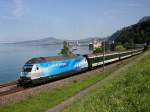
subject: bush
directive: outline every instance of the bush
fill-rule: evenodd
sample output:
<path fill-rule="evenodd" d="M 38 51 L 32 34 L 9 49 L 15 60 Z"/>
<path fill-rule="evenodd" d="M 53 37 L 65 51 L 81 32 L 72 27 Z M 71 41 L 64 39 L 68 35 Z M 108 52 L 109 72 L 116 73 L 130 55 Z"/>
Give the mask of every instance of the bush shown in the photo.
<path fill-rule="evenodd" d="M 94 55 L 95 53 L 99 53 L 103 52 L 102 48 L 97 48 L 93 51 Z"/>
<path fill-rule="evenodd" d="M 59 54 L 63 55 L 64 56 L 69 56 L 70 54 L 69 46 L 67 42 L 65 40 L 63 43 L 63 47 L 60 52 Z"/>

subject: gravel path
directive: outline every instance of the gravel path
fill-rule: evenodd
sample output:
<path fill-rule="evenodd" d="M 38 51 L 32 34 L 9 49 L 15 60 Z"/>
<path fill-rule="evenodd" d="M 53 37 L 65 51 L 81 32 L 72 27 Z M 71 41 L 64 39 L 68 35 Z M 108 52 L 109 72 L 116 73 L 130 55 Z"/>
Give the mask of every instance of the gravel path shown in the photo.
<path fill-rule="evenodd" d="M 81 91 L 75 95 L 71 97 L 65 101 L 64 101 L 52 108 L 47 111 L 48 112 L 58 112 L 62 110 L 71 104 L 75 101 L 81 98 L 82 97 L 90 91 L 98 87 L 101 87 L 102 86 L 107 82 L 111 80 L 121 74 L 119 74 L 119 73 L 124 70 L 131 66 L 136 62 L 140 60 L 145 56 L 149 54 L 147 51 L 145 54 L 136 59 L 132 62 L 126 65 L 118 70 L 114 72 L 104 79 L 100 81 L 98 81 L 94 84 L 91 85 L 85 89 Z"/>

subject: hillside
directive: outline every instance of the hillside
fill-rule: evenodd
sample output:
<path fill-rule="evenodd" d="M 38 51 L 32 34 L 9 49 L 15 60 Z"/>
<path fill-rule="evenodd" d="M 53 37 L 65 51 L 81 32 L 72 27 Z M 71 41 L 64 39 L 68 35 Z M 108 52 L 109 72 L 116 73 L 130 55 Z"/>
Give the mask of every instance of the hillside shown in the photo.
<path fill-rule="evenodd" d="M 142 44 L 146 42 L 146 43 L 150 44 L 150 16 L 146 16 L 148 17 L 143 17 L 143 18 L 139 20 L 139 22 L 135 24 L 124 28 L 116 32 L 111 36 L 110 37 L 109 39 L 112 41 L 120 42 L 125 45 L 126 44 L 130 44 L 135 43 Z"/>

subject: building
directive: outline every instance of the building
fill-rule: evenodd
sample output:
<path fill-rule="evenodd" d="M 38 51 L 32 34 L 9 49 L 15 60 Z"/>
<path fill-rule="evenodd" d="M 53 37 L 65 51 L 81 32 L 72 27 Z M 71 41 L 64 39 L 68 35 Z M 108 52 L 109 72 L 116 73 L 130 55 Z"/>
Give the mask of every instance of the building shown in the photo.
<path fill-rule="evenodd" d="M 102 40 L 98 39 L 93 39 L 91 43 L 90 41 L 89 48 L 91 50 L 95 50 L 97 48 L 101 48 L 102 46 Z"/>

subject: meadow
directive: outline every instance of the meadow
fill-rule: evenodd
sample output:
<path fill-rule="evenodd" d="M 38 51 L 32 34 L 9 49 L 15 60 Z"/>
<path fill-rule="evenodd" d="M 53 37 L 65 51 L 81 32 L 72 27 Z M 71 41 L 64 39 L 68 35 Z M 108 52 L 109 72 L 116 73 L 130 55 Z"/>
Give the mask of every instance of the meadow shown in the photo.
<path fill-rule="evenodd" d="M 75 102 L 70 106 L 64 110 L 62 111 L 65 112 L 150 112 L 150 51 L 149 54 L 138 61 L 131 66 L 119 73 L 119 77 L 116 77 L 112 80 L 106 83 L 105 83 L 103 87 L 98 87 L 93 90 L 90 91 L 87 95 L 83 97 L 79 100 Z"/>

